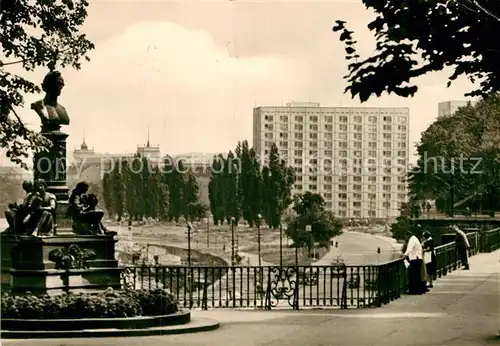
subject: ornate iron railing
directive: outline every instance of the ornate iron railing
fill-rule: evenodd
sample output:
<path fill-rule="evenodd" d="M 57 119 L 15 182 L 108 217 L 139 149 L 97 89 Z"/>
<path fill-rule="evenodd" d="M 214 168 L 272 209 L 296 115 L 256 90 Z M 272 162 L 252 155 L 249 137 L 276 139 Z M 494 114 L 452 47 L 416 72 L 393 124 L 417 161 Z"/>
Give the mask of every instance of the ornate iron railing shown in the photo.
<path fill-rule="evenodd" d="M 305 308 L 355 308 L 380 306 L 400 297 L 407 292 L 407 270 L 401 258 L 389 262 L 376 265 L 346 265 L 342 263 L 336 263 L 330 266 L 244 266 L 224 267 L 202 266 L 126 266 L 122 273 L 122 283 L 125 289 L 166 289 L 177 299 L 181 307 L 190 308 L 259 308 L 263 309 L 286 308 L 300 309 Z M 460 262 L 454 242 L 435 247 L 438 278 L 460 267 Z M 476 232 L 467 234 L 470 245 L 469 254 L 473 255 L 480 251 L 492 251 L 500 246 L 500 228 L 486 232 Z"/>
<path fill-rule="evenodd" d="M 500 228 L 496 228 L 488 231 L 484 231 L 479 233 L 479 251 L 482 252 L 491 252 L 496 250 L 500 248 Z"/>
<path fill-rule="evenodd" d="M 178 267 L 156 266 L 130 266 L 123 269 L 122 280 L 124 287 L 131 289 L 165 289 L 175 296 L 182 307 L 197 308 L 256 308 L 269 309 L 279 307 L 290 307 L 297 309 L 304 307 L 338 307 L 342 308 L 374 306 L 379 304 L 378 270 L 380 265 L 356 266 L 334 265 L 332 266 L 296 266 L 230 267 Z"/>

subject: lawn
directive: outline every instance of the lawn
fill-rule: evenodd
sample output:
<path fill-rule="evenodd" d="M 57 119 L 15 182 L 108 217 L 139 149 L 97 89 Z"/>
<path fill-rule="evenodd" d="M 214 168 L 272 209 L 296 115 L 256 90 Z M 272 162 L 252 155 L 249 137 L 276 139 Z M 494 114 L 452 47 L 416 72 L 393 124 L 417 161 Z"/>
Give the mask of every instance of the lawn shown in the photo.
<path fill-rule="evenodd" d="M 231 256 L 231 229 L 228 225 L 220 226 L 216 226 L 210 225 L 208 232 L 206 224 L 202 225 L 194 225 L 194 229 L 191 233 L 191 249 L 211 253 L 225 259 L 230 260 Z M 158 224 L 150 226 L 133 227 L 131 231 L 131 236 L 138 241 L 143 242 L 151 242 L 184 248 L 188 247 L 187 227 L 183 227 L 170 224 Z M 279 230 L 270 229 L 266 227 L 261 227 L 261 250 L 263 260 L 275 264 L 279 264 L 280 259 L 279 250 L 279 241 L 280 237 Z M 246 226 L 235 227 L 234 237 L 235 245 L 240 251 L 255 255 L 258 255 L 258 230 L 255 228 L 250 228 Z M 291 265 L 295 264 L 295 249 L 286 246 L 293 242 L 283 235 L 283 264 L 287 265 Z M 299 265 L 308 265 L 316 260 L 313 258 L 308 258 L 306 251 L 299 251 Z M 322 248 L 317 250 L 320 257 L 326 253 L 326 249 Z"/>

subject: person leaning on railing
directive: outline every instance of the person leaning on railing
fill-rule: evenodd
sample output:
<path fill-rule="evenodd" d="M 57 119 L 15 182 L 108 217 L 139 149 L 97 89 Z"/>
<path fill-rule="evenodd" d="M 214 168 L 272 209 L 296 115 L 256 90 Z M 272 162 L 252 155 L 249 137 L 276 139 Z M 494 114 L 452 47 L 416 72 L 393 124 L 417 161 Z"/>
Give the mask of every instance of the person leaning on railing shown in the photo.
<path fill-rule="evenodd" d="M 467 252 L 470 247 L 470 245 L 466 235 L 457 225 L 454 225 L 450 227 L 455 231 L 455 246 L 457 250 L 458 254 L 464 270 L 469 270 L 468 256 Z"/>

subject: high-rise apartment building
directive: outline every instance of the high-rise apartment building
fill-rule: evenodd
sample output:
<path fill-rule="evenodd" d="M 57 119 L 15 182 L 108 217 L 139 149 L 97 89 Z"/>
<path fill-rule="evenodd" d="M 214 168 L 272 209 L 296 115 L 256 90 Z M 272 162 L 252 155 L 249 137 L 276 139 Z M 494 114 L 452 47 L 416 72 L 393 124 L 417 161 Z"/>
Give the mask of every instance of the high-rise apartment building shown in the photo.
<path fill-rule="evenodd" d="M 453 115 L 459 108 L 467 106 L 468 102 L 469 101 L 460 100 L 462 101 L 452 101 L 440 102 L 438 105 L 438 117 L 443 117 Z"/>
<path fill-rule="evenodd" d="M 409 108 L 326 107 L 322 107 L 317 103 L 290 103 L 283 107 L 259 107 L 253 109 L 253 147 L 261 157 L 266 157 L 273 142 L 278 146 L 281 156 L 295 170 L 297 178 L 292 193 L 303 193 L 307 191 L 321 194 L 325 200 L 327 208 L 335 212 L 337 216 L 343 218 L 374 219 L 395 218 L 399 213 L 399 208 L 407 199 L 407 190 L 405 179 L 409 157 Z"/>

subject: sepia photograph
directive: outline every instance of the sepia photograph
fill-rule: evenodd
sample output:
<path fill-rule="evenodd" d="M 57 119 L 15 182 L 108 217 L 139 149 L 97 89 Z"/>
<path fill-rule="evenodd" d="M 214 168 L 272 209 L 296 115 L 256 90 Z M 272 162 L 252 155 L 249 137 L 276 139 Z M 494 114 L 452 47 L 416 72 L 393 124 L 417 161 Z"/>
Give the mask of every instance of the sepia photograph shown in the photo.
<path fill-rule="evenodd" d="M 500 38 L 500 0 L 0 0 L 0 345 L 9 346 L 286 346 L 479 346 L 500 344 Z"/>

